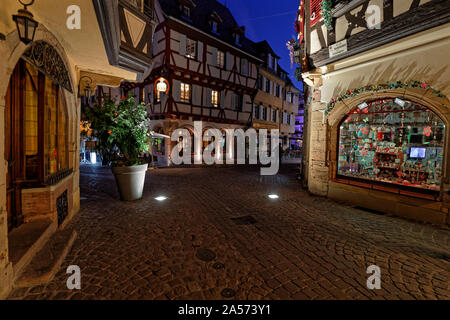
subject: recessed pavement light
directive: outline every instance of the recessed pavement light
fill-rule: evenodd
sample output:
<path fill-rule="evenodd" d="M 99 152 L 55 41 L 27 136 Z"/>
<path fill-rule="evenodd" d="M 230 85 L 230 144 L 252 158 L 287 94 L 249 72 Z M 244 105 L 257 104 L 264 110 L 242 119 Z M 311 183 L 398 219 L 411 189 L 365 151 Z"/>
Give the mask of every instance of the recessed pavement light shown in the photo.
<path fill-rule="evenodd" d="M 268 197 L 271 199 L 279 199 L 279 196 L 275 194 L 270 194 Z"/>
<path fill-rule="evenodd" d="M 163 196 L 158 196 L 160 197 L 157 197 L 154 199 L 161 202 L 167 200 L 167 197 Z"/>

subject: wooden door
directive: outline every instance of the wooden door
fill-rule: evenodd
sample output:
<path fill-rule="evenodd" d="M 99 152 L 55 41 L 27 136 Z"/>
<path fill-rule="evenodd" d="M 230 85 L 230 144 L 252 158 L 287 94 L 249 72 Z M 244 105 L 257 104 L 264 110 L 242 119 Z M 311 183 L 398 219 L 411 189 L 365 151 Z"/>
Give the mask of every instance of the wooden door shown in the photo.
<path fill-rule="evenodd" d="M 23 123 L 23 114 L 22 110 L 23 100 L 23 78 L 21 75 L 23 71 L 23 62 L 20 61 L 13 72 L 8 89 L 6 97 L 5 122 L 5 155 L 8 165 L 6 184 L 7 196 L 7 215 L 8 231 L 23 224 L 23 218 L 21 210 L 21 195 L 20 182 L 22 166 L 22 153 L 23 137 L 22 133 Z"/>

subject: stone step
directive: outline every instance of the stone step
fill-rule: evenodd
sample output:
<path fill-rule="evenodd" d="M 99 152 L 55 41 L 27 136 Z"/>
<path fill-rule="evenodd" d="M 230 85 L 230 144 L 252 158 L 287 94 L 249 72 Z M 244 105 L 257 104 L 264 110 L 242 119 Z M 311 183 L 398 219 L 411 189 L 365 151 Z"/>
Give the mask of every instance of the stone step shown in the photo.
<path fill-rule="evenodd" d="M 8 236 L 9 250 L 9 259 L 13 266 L 14 274 L 14 279 L 18 279 L 35 256 L 45 245 L 49 239 L 57 230 L 57 224 L 50 219 L 44 218 L 46 219 L 38 219 L 24 224 L 18 228 L 13 230 Z"/>
<path fill-rule="evenodd" d="M 16 281 L 15 288 L 29 287 L 31 286 L 44 285 L 48 283 L 53 279 L 67 255 L 69 253 L 76 238 L 77 234 L 73 229 L 63 229 L 56 232 L 39 252 L 35 256 L 18 279 Z"/>

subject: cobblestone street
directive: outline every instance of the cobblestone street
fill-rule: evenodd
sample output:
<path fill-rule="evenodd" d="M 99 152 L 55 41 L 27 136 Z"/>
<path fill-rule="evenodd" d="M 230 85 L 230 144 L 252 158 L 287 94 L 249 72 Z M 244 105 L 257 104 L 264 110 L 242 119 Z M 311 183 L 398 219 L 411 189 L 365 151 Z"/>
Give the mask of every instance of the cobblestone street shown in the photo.
<path fill-rule="evenodd" d="M 261 177 L 257 168 L 164 169 L 148 172 L 144 199 L 134 203 L 120 203 L 111 170 L 97 167 L 82 167 L 80 184 L 82 191 L 81 210 L 69 225 L 77 231 L 78 235 L 73 247 L 53 281 L 45 286 L 17 289 L 11 293 L 10 299 L 290 299 L 450 299 L 450 231 L 393 217 L 367 212 L 339 204 L 323 198 L 311 196 L 301 188 L 292 169 L 284 168 L 277 177 Z M 69 291 L 66 286 L 68 265 L 80 265 L 82 276 L 82 290 Z M 374 264 L 381 268 L 382 290 L 367 290 L 367 267 Z M 168 196 L 168 201 L 158 202 L 153 198 L 161 195 Z M 270 200 L 267 196 L 272 193 L 279 194 L 280 200 Z"/>

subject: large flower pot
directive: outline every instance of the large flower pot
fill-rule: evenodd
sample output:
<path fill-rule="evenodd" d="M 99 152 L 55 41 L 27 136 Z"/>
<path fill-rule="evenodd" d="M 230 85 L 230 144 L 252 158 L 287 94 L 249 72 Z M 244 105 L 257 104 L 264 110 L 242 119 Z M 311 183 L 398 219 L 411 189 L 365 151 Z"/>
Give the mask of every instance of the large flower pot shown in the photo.
<path fill-rule="evenodd" d="M 113 167 L 112 170 L 115 177 L 116 183 L 118 187 L 120 195 L 122 201 L 133 201 L 141 199 L 143 194 L 145 179 L 146 172 L 148 168 L 148 164 L 143 164 L 145 165 L 126 167 Z"/>

